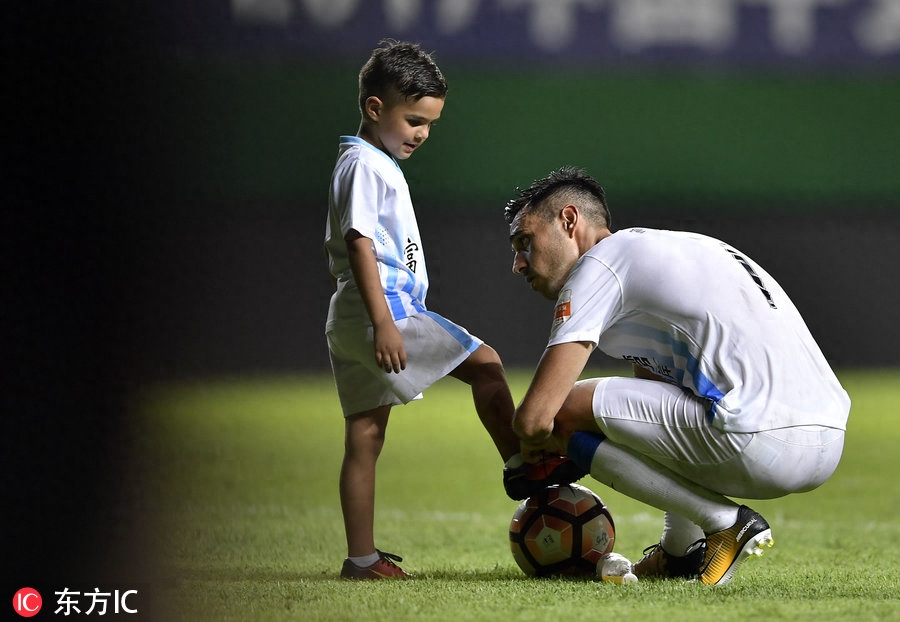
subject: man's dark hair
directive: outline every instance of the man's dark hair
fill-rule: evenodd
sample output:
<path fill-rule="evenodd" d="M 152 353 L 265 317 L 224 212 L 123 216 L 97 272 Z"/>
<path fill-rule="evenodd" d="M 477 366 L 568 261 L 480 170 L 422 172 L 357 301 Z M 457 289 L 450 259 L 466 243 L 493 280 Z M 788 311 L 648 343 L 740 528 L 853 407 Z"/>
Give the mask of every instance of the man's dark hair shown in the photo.
<path fill-rule="evenodd" d="M 391 39 L 380 40 L 381 47 L 375 49 L 359 73 L 359 101 L 360 111 L 364 110 L 366 100 L 372 95 L 384 100 L 395 92 L 405 98 L 417 100 L 427 96 L 445 98 L 448 88 L 445 78 L 430 54 L 422 50 L 418 44 L 398 41 Z"/>
<path fill-rule="evenodd" d="M 557 198 L 577 206 L 580 210 L 592 223 L 612 229 L 611 217 L 606 201 L 604 189 L 599 183 L 579 167 L 565 166 L 534 182 L 528 188 L 521 190 L 518 197 L 509 201 L 504 209 L 504 216 L 507 223 L 511 224 L 516 215 L 523 210 L 533 210 L 547 220 L 552 220 L 559 212 L 553 208 L 559 202 L 547 200 Z"/>

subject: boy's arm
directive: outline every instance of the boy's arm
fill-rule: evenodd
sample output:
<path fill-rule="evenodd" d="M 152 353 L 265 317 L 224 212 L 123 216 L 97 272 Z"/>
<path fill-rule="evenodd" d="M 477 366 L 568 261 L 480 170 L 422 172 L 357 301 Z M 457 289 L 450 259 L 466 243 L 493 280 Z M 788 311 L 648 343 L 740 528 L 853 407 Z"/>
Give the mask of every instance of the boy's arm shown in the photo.
<path fill-rule="evenodd" d="M 374 252 L 372 246 L 372 241 L 352 228 L 345 236 L 351 269 L 373 326 L 375 358 L 377 364 L 388 372 L 398 373 L 406 367 L 407 360 L 402 337 L 394 322 L 385 300 Z"/>

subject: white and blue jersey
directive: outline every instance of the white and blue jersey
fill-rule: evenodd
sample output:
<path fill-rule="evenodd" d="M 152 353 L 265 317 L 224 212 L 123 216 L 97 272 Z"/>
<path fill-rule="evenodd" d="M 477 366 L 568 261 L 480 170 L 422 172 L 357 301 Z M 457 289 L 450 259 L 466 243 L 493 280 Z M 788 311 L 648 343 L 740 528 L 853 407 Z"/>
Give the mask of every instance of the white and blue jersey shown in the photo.
<path fill-rule="evenodd" d="M 425 310 L 425 300 L 429 283 L 418 225 L 405 178 L 396 161 L 384 152 L 358 137 L 341 136 L 338 160 L 333 173 L 329 194 L 329 213 L 326 225 L 325 246 L 328 254 L 329 270 L 337 282 L 337 291 L 330 306 L 326 329 L 332 328 L 335 322 L 368 321 L 364 304 L 352 274 L 344 237 L 351 228 L 372 241 L 386 300 L 395 322 Z"/>
<path fill-rule="evenodd" d="M 743 253 L 714 238 L 692 233 L 634 228 L 617 232 L 598 243 L 580 258 L 560 293 L 548 346 L 575 341 L 590 342 L 608 355 L 629 361 L 709 401 L 712 424 L 726 432 L 753 432 L 793 426 L 814 425 L 845 429 L 850 401 L 792 302 L 771 276 Z"/>
<path fill-rule="evenodd" d="M 330 301 L 326 325 L 326 335 L 335 382 L 344 415 L 349 416 L 385 405 L 403 404 L 421 397 L 421 392 L 456 368 L 484 343 L 464 328 L 425 308 L 425 300 L 429 284 L 420 234 L 405 177 L 394 159 L 360 138 L 342 135 L 338 158 L 331 181 L 325 243 L 330 271 L 338 285 Z M 374 334 L 370 319 L 350 266 L 345 236 L 352 229 L 371 240 L 386 302 L 404 342 L 408 365 L 399 373 L 388 373 L 376 363 L 373 346 Z"/>

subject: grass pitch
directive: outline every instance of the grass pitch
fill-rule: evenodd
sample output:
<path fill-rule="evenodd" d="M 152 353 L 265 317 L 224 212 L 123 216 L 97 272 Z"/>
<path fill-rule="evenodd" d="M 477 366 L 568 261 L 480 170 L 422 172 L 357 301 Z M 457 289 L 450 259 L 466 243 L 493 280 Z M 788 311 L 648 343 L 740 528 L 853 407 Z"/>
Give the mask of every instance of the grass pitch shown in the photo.
<path fill-rule="evenodd" d="M 679 620 L 900 620 L 900 532 L 897 446 L 900 442 L 900 371 L 849 371 L 839 375 L 853 402 L 844 457 L 835 476 L 816 491 L 775 500 L 748 502 L 771 522 L 776 545 L 760 559 L 746 562 L 730 585 L 714 588 L 686 582 L 643 582 L 627 587 L 587 580 L 527 579 L 515 565 L 508 546 L 508 524 L 517 504 L 503 495 L 500 459 L 473 411 L 467 386 L 449 378 L 428 389 L 424 400 L 393 410 L 377 477 L 376 542 L 381 549 L 403 555 L 403 567 L 417 578 L 406 582 L 345 582 L 337 577 L 346 550 L 336 483 L 343 451 L 343 420 L 329 374 L 278 379 L 238 380 L 158 387 L 141 398 L 139 412 L 150 519 L 145 527 L 156 578 L 152 586 L 155 613 L 164 620 L 417 620 L 542 620 L 632 618 L 643 622 Z M 588 478 L 581 481 L 604 499 L 617 523 L 616 551 L 634 560 L 660 536 L 663 513 L 626 498 Z M 526 372 L 509 374 L 515 400 L 521 399 L 530 376 Z"/>

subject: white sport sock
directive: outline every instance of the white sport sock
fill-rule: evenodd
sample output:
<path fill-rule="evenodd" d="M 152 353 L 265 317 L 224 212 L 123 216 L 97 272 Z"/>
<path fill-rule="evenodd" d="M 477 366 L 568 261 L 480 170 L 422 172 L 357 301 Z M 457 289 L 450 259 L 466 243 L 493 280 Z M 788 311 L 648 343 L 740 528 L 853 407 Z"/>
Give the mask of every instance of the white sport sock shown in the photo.
<path fill-rule="evenodd" d="M 727 498 L 691 482 L 662 465 L 605 439 L 599 444 L 591 462 L 590 475 L 600 482 L 630 497 L 666 512 L 672 512 L 686 518 L 705 532 L 710 533 L 728 528 L 735 522 L 738 506 Z M 685 539 L 691 535 L 685 532 Z M 666 548 L 672 555 L 677 554 Z"/>
<path fill-rule="evenodd" d="M 705 534 L 701 528 L 690 520 L 673 512 L 666 512 L 663 533 L 660 541 L 665 551 L 671 555 L 678 557 L 684 556 L 690 547 L 698 541 L 705 538 Z"/>
<path fill-rule="evenodd" d="M 504 468 L 515 469 L 523 465 L 524 461 L 520 453 L 516 453 L 508 459 L 504 465 Z"/>
<path fill-rule="evenodd" d="M 376 562 L 380 559 L 380 557 L 377 551 L 369 555 L 358 557 L 348 557 L 349 560 L 357 566 L 361 568 L 365 568 L 370 566 Z"/>

